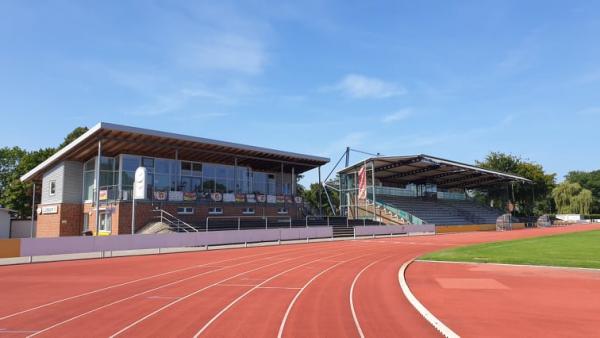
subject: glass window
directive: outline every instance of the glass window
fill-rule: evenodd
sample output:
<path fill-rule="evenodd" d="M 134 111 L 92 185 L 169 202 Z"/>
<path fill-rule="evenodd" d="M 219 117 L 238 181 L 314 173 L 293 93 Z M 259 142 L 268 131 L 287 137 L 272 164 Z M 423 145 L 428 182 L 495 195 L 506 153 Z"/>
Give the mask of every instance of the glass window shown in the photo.
<path fill-rule="evenodd" d="M 84 179 L 83 186 L 84 194 L 83 199 L 87 201 L 93 200 L 94 184 L 95 175 L 94 171 L 87 171 L 85 172 L 84 173 Z"/>
<path fill-rule="evenodd" d="M 194 211 L 193 207 L 178 207 L 177 209 L 177 213 L 180 214 L 193 214 L 194 212 Z"/>
<path fill-rule="evenodd" d="M 138 156 L 124 155 L 123 154 L 122 159 L 123 171 L 127 171 L 134 172 L 140 165 L 140 159 Z"/>
<path fill-rule="evenodd" d="M 142 157 L 142 162 L 141 164 L 142 166 L 147 168 L 148 170 L 149 171 L 153 169 L 154 167 L 154 158 Z"/>
<path fill-rule="evenodd" d="M 134 182 L 135 173 L 133 172 L 129 172 L 123 171 L 122 174 L 122 186 L 125 187 L 132 187 Z"/>
<path fill-rule="evenodd" d="M 169 175 L 163 175 L 155 174 L 154 185 L 154 191 L 169 191 L 170 189 L 171 183 Z"/>
<path fill-rule="evenodd" d="M 83 213 L 83 223 L 82 232 L 90 231 L 89 230 L 89 214 L 87 213 Z"/>
<path fill-rule="evenodd" d="M 101 161 L 100 166 L 101 171 L 113 171 L 114 169 L 114 158 L 106 157 L 101 157 Z"/>
<path fill-rule="evenodd" d="M 87 171 L 91 171 L 95 170 L 95 158 L 93 158 L 85 162 L 84 166 L 84 170 Z"/>
<path fill-rule="evenodd" d="M 198 163 L 192 163 L 192 174 L 195 176 L 201 176 L 202 174 L 202 164 Z"/>
<path fill-rule="evenodd" d="M 50 180 L 50 196 L 55 195 L 56 191 L 56 181 L 52 180 L 51 182 Z"/>
<path fill-rule="evenodd" d="M 188 162 L 183 162 L 182 160 L 181 165 L 181 175 L 184 176 L 191 176 L 192 174 L 192 163 Z"/>
<path fill-rule="evenodd" d="M 220 207 L 210 207 L 209 210 L 209 214 L 212 215 L 218 215 L 223 214 L 223 209 Z"/>
<path fill-rule="evenodd" d="M 255 214 L 255 209 L 250 207 L 249 207 L 242 209 L 242 214 L 247 215 Z"/>
<path fill-rule="evenodd" d="M 106 212 L 101 212 L 100 215 L 100 225 L 99 229 L 100 231 L 111 232 L 112 224 L 111 214 Z"/>
<path fill-rule="evenodd" d="M 168 160 L 160 159 L 156 159 L 154 162 L 154 172 L 158 174 L 167 174 L 169 173 L 170 161 Z"/>

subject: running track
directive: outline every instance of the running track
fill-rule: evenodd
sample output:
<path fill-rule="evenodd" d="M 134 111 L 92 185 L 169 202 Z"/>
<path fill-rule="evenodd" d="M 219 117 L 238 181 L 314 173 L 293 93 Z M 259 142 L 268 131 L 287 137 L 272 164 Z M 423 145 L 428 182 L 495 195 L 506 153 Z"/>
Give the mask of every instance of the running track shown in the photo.
<path fill-rule="evenodd" d="M 598 229 L 598 226 L 581 225 L 564 228 L 536 229 L 498 233 L 492 232 L 429 236 L 387 238 L 220 250 L 201 252 L 48 263 L 0 267 L 0 336 L 110 337 L 115 336 L 225 336 L 288 337 L 311 336 L 331 337 L 438 336 L 437 332 L 414 310 L 404 297 L 398 283 L 398 270 L 402 264 L 424 253 L 449 247 L 481 242 L 539 236 L 557 233 Z"/>

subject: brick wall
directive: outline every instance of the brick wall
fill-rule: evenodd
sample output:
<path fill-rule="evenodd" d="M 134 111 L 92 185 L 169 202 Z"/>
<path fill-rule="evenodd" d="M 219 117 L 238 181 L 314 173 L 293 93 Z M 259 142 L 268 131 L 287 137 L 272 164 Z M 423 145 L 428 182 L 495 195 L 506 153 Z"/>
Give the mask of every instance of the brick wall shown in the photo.
<path fill-rule="evenodd" d="M 42 214 L 38 215 L 36 226 L 36 237 L 47 237 L 70 236 L 76 236 L 81 234 L 82 226 L 82 204 L 72 204 L 62 203 L 60 204 L 53 204 L 58 206 L 58 212 L 54 214 Z M 41 208 L 44 205 L 40 205 Z"/>

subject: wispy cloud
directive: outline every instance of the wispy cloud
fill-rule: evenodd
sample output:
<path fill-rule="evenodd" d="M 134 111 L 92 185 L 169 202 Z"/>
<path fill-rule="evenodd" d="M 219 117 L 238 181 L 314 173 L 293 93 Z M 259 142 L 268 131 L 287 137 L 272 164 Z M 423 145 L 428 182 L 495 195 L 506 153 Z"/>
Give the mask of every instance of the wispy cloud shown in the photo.
<path fill-rule="evenodd" d="M 600 107 L 596 106 L 592 106 L 594 107 L 588 107 L 580 110 L 576 112 L 578 114 L 576 115 L 587 116 L 600 116 Z"/>
<path fill-rule="evenodd" d="M 257 74 L 262 72 L 267 60 L 267 55 L 261 40 L 253 37 L 230 33 L 226 33 L 201 39 L 185 44 L 177 53 L 176 59 L 182 66 L 199 70 L 222 71 L 233 72 L 251 75 Z"/>
<path fill-rule="evenodd" d="M 227 98 L 215 92 L 203 89 L 182 89 L 182 90 L 166 95 L 161 95 L 156 98 L 154 102 L 147 104 L 132 110 L 129 114 L 140 116 L 156 116 L 178 111 L 185 107 L 191 100 L 201 98 L 213 101 L 225 102 Z"/>
<path fill-rule="evenodd" d="M 349 97 L 361 99 L 367 98 L 374 99 L 379 99 L 400 96 L 406 94 L 406 89 L 394 83 L 385 81 L 380 79 L 357 74 L 348 74 L 337 83 L 333 85 L 322 88 L 325 91 L 337 91 Z"/>
<path fill-rule="evenodd" d="M 403 120 L 407 118 L 412 114 L 412 110 L 410 108 L 406 108 L 387 115 L 383 117 L 381 121 L 385 123 L 392 123 L 397 122 Z"/>

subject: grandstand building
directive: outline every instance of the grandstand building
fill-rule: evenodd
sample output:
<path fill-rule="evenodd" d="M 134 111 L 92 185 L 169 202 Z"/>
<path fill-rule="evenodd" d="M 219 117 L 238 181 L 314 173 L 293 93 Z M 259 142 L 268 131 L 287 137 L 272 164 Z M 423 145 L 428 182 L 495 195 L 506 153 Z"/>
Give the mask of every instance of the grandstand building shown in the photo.
<path fill-rule="evenodd" d="M 178 222 L 177 226 L 203 226 L 208 217 L 214 219 L 236 217 L 267 219 L 266 217 L 295 219 L 303 217 L 303 201 L 296 193 L 297 175 L 328 163 L 329 159 L 320 157 L 151 130 L 101 122 L 32 170 L 21 177 L 23 182 L 32 182 L 41 188 L 41 201 L 37 207 L 37 237 L 73 236 L 88 231 L 101 235 L 132 234 L 132 192 L 135 172 L 138 167 L 146 167 L 146 200 L 136 201 L 134 228 L 135 232 L 159 217 L 164 221 Z"/>
<path fill-rule="evenodd" d="M 504 183 L 509 188 L 512 183 L 531 183 L 531 181 L 522 177 L 506 173 L 484 169 L 471 165 L 427 155 L 373 157 L 347 167 L 338 172 L 339 176 L 340 206 L 341 214 L 352 219 L 370 217 L 382 223 L 391 224 L 411 223 L 415 224 L 430 223 L 442 226 L 469 225 L 492 225 L 503 212 L 502 208 L 493 208 L 477 202 L 468 196 L 474 190 L 484 191 L 488 187 Z"/>

